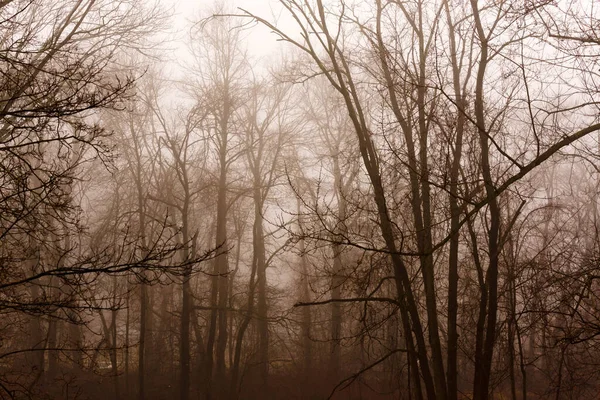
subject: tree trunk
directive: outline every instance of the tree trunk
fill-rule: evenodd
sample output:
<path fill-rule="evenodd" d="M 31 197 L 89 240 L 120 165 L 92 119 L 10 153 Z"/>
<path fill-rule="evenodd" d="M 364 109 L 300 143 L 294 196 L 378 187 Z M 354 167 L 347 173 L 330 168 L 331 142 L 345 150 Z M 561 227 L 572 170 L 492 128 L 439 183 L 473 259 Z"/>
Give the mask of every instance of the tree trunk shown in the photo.
<path fill-rule="evenodd" d="M 448 327 L 447 352 L 447 369 L 446 376 L 448 395 L 448 400 L 456 400 L 458 393 L 458 367 L 457 362 L 458 340 L 457 322 L 458 312 L 458 263 L 461 209 L 458 204 L 458 188 L 459 172 L 461 164 L 463 140 L 465 121 L 465 105 L 461 83 L 461 75 L 460 64 L 457 57 L 457 49 L 454 24 L 451 17 L 448 1 L 446 0 L 444 4 L 447 18 L 449 33 L 450 54 L 452 65 L 454 94 L 456 99 L 457 115 L 455 135 L 455 143 L 450 171 L 450 193 L 449 197 L 450 219 L 450 229 L 451 235 L 449 246 L 448 275 L 448 312 L 447 323 Z"/>
<path fill-rule="evenodd" d="M 114 387 L 115 393 L 115 399 L 120 400 L 121 397 L 120 392 L 119 378 L 118 367 L 118 355 L 117 353 L 118 349 L 117 326 L 117 316 L 118 310 L 114 308 L 111 312 L 111 334 L 112 340 L 110 353 L 112 370 Z M 116 275 L 113 279 L 113 289 L 115 294 L 113 298 L 113 304 L 117 304 L 116 292 L 117 290 L 117 279 Z"/>
<path fill-rule="evenodd" d="M 341 349 L 340 345 L 342 324 L 342 320 L 341 303 L 334 300 L 331 304 L 331 319 L 330 374 L 331 381 L 336 384 L 340 376 L 341 362 Z M 339 163 L 338 149 L 333 149 L 334 185 L 338 202 L 338 216 L 340 231 L 334 233 L 345 237 L 346 211 L 347 207 L 344 189 L 345 185 Z M 341 287 L 344 281 L 342 275 L 343 270 L 342 255 L 342 246 L 336 242 L 337 238 L 332 241 L 333 261 L 333 269 L 331 279 L 331 300 L 341 299 Z"/>
<path fill-rule="evenodd" d="M 49 349 L 48 356 L 48 366 L 47 377 L 50 381 L 53 380 L 56 375 L 58 369 L 59 359 L 58 355 L 59 353 L 56 349 L 58 345 L 57 339 L 58 337 L 58 330 L 59 322 L 51 316 L 48 322 L 48 331 L 47 348 Z"/>
<path fill-rule="evenodd" d="M 215 383 L 219 391 L 219 398 L 225 399 L 229 397 L 225 366 L 225 352 L 227 344 L 227 318 L 228 290 L 228 271 L 229 273 L 227 246 L 227 175 L 228 163 L 227 159 L 228 139 L 228 123 L 230 115 L 230 107 L 228 89 L 228 83 L 225 83 L 223 108 L 219 125 L 220 132 L 219 155 L 219 166 L 220 170 L 217 200 L 216 246 L 222 250 L 215 260 L 216 279 L 218 298 L 217 308 L 218 332 L 216 343 Z"/>
<path fill-rule="evenodd" d="M 125 349 L 125 394 L 128 399 L 131 398 L 130 386 L 130 353 L 129 349 L 130 337 L 130 305 L 131 303 L 130 298 L 130 294 L 131 288 L 128 280 L 127 287 L 125 303 L 126 309 L 125 334 L 125 341 L 124 345 Z"/>
<path fill-rule="evenodd" d="M 138 233 L 138 237 L 140 241 L 140 250 L 138 256 L 141 258 L 145 257 L 146 246 L 146 203 L 145 192 L 142 180 L 142 157 L 138 133 L 135 128 L 133 119 L 130 119 L 130 132 L 133 136 L 133 140 L 135 161 L 135 166 L 132 172 L 136 186 L 137 195 Z M 147 342 L 147 329 L 148 319 L 151 318 L 151 312 L 149 312 L 148 287 L 146 283 L 142 282 L 140 286 L 140 317 L 138 361 L 138 400 L 145 400 L 145 361 Z"/>
<path fill-rule="evenodd" d="M 190 392 L 190 341 L 191 295 L 190 283 L 191 273 L 191 267 L 186 266 L 184 270 L 182 281 L 182 300 L 181 323 L 180 329 L 181 333 L 180 342 L 180 400 L 188 400 Z M 187 229 L 187 215 L 184 215 L 183 232 L 183 260 L 188 261 L 190 256 L 188 247 L 189 241 Z"/>
<path fill-rule="evenodd" d="M 239 373 L 241 354 L 243 343 L 243 339 L 246 331 L 252 319 L 254 311 L 254 300 L 256 288 L 256 281 L 257 267 L 258 265 L 256 252 L 253 252 L 253 259 L 249 284 L 247 306 L 247 310 L 245 316 L 238 329 L 235 345 L 234 357 L 232 366 L 231 385 L 233 391 L 232 398 L 238 398 Z"/>
<path fill-rule="evenodd" d="M 180 400 L 188 400 L 190 395 L 190 325 L 192 309 L 192 296 L 190 284 L 190 280 L 192 275 L 192 264 L 184 266 L 182 281 L 182 295 L 180 353 Z M 183 204 L 181 210 L 181 216 L 182 226 L 181 230 L 182 246 L 181 258 L 184 263 L 188 263 L 195 256 L 196 248 L 196 235 L 190 240 L 189 224 L 191 195 L 190 191 L 187 167 L 187 161 L 185 158 L 185 150 L 173 146 L 173 153 L 176 158 L 179 170 L 178 174 L 184 193 Z"/>
<path fill-rule="evenodd" d="M 267 298 L 267 287 L 265 246 L 264 237 L 262 211 L 264 200 L 262 197 L 259 172 L 255 170 L 255 177 L 254 198 L 255 208 L 253 236 L 254 250 L 257 267 L 257 309 L 259 344 L 258 349 L 259 357 L 260 385 L 263 393 L 268 393 L 269 341 L 268 321 Z M 260 162 L 257 162 L 256 169 Z"/>
<path fill-rule="evenodd" d="M 309 396 L 311 392 L 310 388 L 312 372 L 312 348 L 311 331 L 312 319 L 310 307 L 306 306 L 301 308 L 302 313 L 301 318 L 301 333 L 302 355 L 302 374 L 303 386 L 305 389 L 304 395 Z M 310 302 L 309 269 L 306 254 L 305 240 L 301 233 L 298 244 L 299 248 L 301 265 L 300 288 L 300 301 L 306 303 Z M 300 201 L 299 198 L 297 202 L 298 218 L 298 223 L 300 226 L 300 233 L 302 229 Z"/>
<path fill-rule="evenodd" d="M 146 326 L 148 310 L 147 300 L 148 296 L 147 292 L 148 290 L 146 283 L 142 283 L 140 286 L 140 332 L 139 343 L 138 366 L 138 400 L 145 400 L 145 369 L 146 331 Z"/>
<path fill-rule="evenodd" d="M 488 46 L 486 37 L 479 14 L 477 0 L 470 0 L 481 49 L 475 93 L 475 102 L 474 106 L 481 154 L 481 170 L 485 187 L 490 216 L 490 223 L 488 231 L 488 246 L 489 258 L 485 281 L 479 313 L 481 322 L 485 318 L 485 332 L 479 328 L 478 333 L 475 359 L 474 400 L 487 400 L 489 396 L 489 385 L 496 334 L 498 275 L 500 212 L 496 195 L 494 182 L 491 173 L 489 158 L 489 139 L 486 127 L 483 86 L 488 58 Z"/>

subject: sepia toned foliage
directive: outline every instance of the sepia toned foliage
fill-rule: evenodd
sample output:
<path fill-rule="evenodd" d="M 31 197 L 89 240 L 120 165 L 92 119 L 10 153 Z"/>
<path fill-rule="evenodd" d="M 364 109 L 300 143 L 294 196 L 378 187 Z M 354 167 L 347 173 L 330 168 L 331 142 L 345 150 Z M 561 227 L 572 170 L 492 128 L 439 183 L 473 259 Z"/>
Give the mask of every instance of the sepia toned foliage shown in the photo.
<path fill-rule="evenodd" d="M 186 48 L 173 55 L 162 46 L 168 24 L 177 22 L 161 4 L 141 1 L 69 0 L 60 1 L 0 0 L 0 382 L 0 398 L 15 399 L 267 399 L 588 399 L 600 391 L 598 336 L 600 332 L 598 203 L 598 58 L 600 9 L 593 3 L 569 1 L 432 1 L 274 0 L 272 16 L 229 4 L 207 6 L 184 28 Z M 254 31 L 266 28 L 281 47 L 263 60 L 255 55 Z"/>

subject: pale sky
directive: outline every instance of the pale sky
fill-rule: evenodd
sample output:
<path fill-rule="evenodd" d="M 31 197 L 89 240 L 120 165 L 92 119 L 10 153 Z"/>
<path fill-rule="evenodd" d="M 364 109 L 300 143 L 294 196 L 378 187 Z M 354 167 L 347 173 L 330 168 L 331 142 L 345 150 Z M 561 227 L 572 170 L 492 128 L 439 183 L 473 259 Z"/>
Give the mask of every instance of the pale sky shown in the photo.
<path fill-rule="evenodd" d="M 175 7 L 175 15 L 173 19 L 173 29 L 182 32 L 185 37 L 185 29 L 188 29 L 190 20 L 195 20 L 199 16 L 206 17 L 210 15 L 211 7 L 219 0 L 160 0 L 163 4 Z M 253 56 L 264 57 L 273 52 L 277 47 L 276 36 L 267 29 L 261 26 L 255 26 L 247 33 L 248 41 L 247 46 Z M 237 12 L 237 8 L 241 8 L 272 21 L 278 18 L 277 16 L 278 0 L 229 0 L 225 2 L 230 4 L 233 12 Z"/>

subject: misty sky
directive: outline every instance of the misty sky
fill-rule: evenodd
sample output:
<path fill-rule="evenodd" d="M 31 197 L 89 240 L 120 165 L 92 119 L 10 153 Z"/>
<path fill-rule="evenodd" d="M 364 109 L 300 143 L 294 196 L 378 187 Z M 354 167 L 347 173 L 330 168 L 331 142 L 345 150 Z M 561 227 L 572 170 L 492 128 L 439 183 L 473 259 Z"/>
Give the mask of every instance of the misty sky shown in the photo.
<path fill-rule="evenodd" d="M 214 7 L 214 2 L 203 0 L 159 0 L 168 7 L 174 6 L 173 30 L 181 34 L 185 38 L 185 32 L 190 20 L 192 21 L 209 16 L 211 14 L 210 10 Z M 252 54 L 259 57 L 262 57 L 273 51 L 276 46 L 276 36 L 261 26 L 254 26 L 248 31 L 247 41 L 247 45 Z M 272 0 L 230 0 L 227 2 L 232 10 L 236 11 L 240 8 L 256 14 L 273 20 L 278 19 L 280 14 L 276 12 L 277 8 L 277 2 Z"/>

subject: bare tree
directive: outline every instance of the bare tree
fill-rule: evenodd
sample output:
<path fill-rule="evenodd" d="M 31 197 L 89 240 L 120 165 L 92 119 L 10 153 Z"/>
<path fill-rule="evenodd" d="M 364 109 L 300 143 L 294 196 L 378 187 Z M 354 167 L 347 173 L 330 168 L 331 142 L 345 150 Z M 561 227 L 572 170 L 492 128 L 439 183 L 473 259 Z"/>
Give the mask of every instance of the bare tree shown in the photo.
<path fill-rule="evenodd" d="M 200 24 L 193 32 L 191 48 L 195 64 L 191 67 L 195 72 L 195 81 L 190 83 L 189 90 L 196 101 L 196 108 L 206 110 L 206 117 L 202 128 L 209 132 L 218 167 L 215 246 L 225 250 L 229 249 L 227 229 L 228 211 L 231 204 L 228 198 L 228 174 L 232 164 L 241 156 L 241 143 L 234 133 L 237 123 L 235 115 L 240 105 L 244 79 L 248 66 L 246 56 L 240 41 L 241 30 L 230 20 L 213 19 Z M 204 379 L 208 385 L 206 393 L 209 398 L 214 394 L 215 386 L 223 389 L 218 392 L 224 398 L 230 395 L 227 390 L 225 356 L 228 339 L 227 307 L 229 299 L 228 286 L 230 272 L 227 251 L 223 251 L 215 260 L 213 271 L 211 294 L 211 315 L 207 342 L 205 375 Z M 214 367 L 214 386 L 212 376 Z"/>
<path fill-rule="evenodd" d="M 527 71 L 539 62 L 525 52 L 519 53 L 524 61 L 518 65 L 523 78 L 507 82 L 508 95 L 495 97 L 488 92 L 490 65 L 504 66 L 505 55 L 522 45 L 533 46 L 532 38 L 513 28 L 518 21 L 526 21 L 531 15 L 526 8 L 522 18 L 515 14 L 510 1 L 485 7 L 471 2 L 472 12 L 460 21 L 471 33 L 456 35 L 455 8 L 445 2 L 409 5 L 379 2 L 361 7 L 362 14 L 354 13 L 356 6 L 348 2 L 325 4 L 321 2 L 281 1 L 281 5 L 296 22 L 301 35 L 295 37 L 261 17 L 248 13 L 243 14 L 269 27 L 283 40 L 289 42 L 307 54 L 313 61 L 305 75 L 322 74 L 343 98 L 354 127 L 360 151 L 372 188 L 381 235 L 392 262 L 403 328 L 417 397 L 439 398 L 456 397 L 456 318 L 458 233 L 465 223 L 478 230 L 470 221 L 477 215 L 489 222 L 482 237 L 473 240 L 485 240 L 486 257 L 477 257 L 480 291 L 473 381 L 475 398 L 488 398 L 490 391 L 490 377 L 497 337 L 499 267 L 498 258 L 504 244 L 503 237 L 511 228 L 515 215 L 503 214 L 498 198 L 536 167 L 563 148 L 597 130 L 599 126 L 592 119 L 572 128 L 561 137 L 539 138 L 539 131 L 548 129 L 545 122 L 536 120 L 530 89 L 531 79 Z M 374 133 L 379 132 L 387 139 L 387 131 L 373 123 L 372 109 L 382 110 L 382 124 L 391 122 L 402 138 L 399 147 L 391 145 L 388 149 L 398 157 L 407 180 L 408 198 L 412 215 L 405 228 L 398 227 L 390 210 L 391 195 L 382 176 L 387 165 L 381 151 L 385 148 Z M 445 327 L 440 321 L 435 255 L 444 249 L 451 240 L 452 256 L 448 270 L 450 280 L 449 297 L 451 308 L 448 325 L 452 329 L 448 345 L 443 346 L 441 337 Z M 516 92 L 528 99 L 519 110 L 530 119 L 525 123 L 532 141 L 530 148 L 514 146 L 498 136 L 507 130 L 507 110 L 517 106 Z M 439 134 L 443 104 L 455 107 L 455 120 L 461 131 L 451 130 L 450 142 Z M 478 183 L 474 185 L 459 182 L 461 159 L 467 150 L 470 158 L 476 154 L 473 170 Z M 437 229 L 444 217 L 433 202 L 445 193 L 449 194 L 450 228 L 444 232 Z M 430 151 L 440 145 L 449 147 L 450 181 Z M 420 312 L 421 294 L 411 277 L 412 258 L 418 260 L 423 288 L 425 313 Z M 366 107 L 369 90 L 365 82 L 380 86 L 383 94 L 378 107 Z M 478 143 L 461 150 L 466 121 L 477 131 Z M 451 26 L 450 50 L 436 47 L 439 31 Z M 451 375 L 447 374 L 443 349 L 449 348 Z M 465 195 L 468 200 L 461 212 L 457 198 Z M 432 66 L 449 65 L 450 75 Z M 586 102 L 574 108 L 560 109 L 559 113 L 587 107 Z M 370 58 L 376 65 L 359 62 L 361 56 Z M 467 83 L 472 69 L 475 76 L 474 86 Z M 573 68 L 573 64 L 562 64 L 557 70 Z M 456 40 L 462 41 L 461 53 L 457 52 Z M 447 81 L 454 92 L 451 97 L 446 90 Z M 478 54 L 477 62 L 468 54 Z"/>

